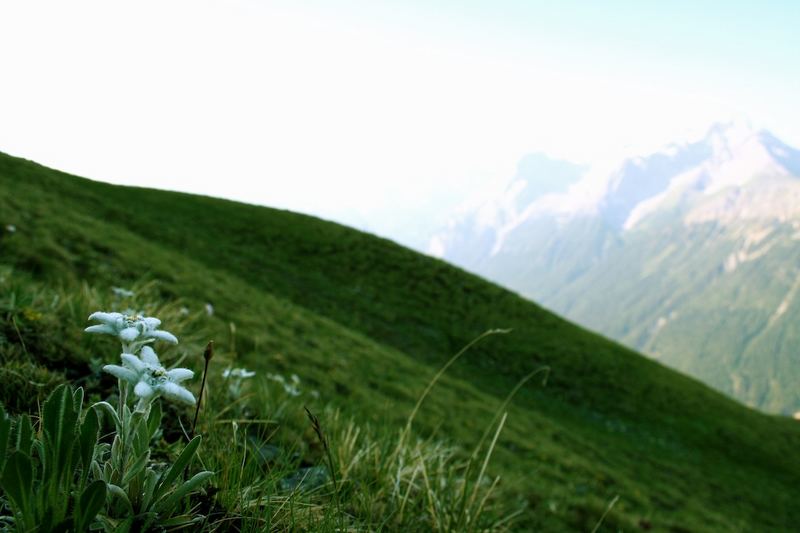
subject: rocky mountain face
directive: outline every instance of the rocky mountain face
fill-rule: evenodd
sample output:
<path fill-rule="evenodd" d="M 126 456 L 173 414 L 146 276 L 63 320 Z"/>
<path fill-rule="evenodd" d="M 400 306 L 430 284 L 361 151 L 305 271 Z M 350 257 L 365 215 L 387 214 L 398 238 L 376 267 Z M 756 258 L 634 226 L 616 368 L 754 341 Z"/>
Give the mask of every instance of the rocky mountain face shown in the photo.
<path fill-rule="evenodd" d="M 800 295 L 800 152 L 766 132 L 735 124 L 714 125 L 703 139 L 692 143 L 670 145 L 659 153 L 628 159 L 610 171 L 581 169 L 553 163 L 553 169 L 571 168 L 571 178 L 560 180 L 556 173 L 519 172 L 502 197 L 454 217 L 449 226 L 432 237 L 430 252 L 493 279 L 587 326 L 600 331 L 708 383 L 750 405 L 773 412 L 790 413 L 800 410 Z"/>

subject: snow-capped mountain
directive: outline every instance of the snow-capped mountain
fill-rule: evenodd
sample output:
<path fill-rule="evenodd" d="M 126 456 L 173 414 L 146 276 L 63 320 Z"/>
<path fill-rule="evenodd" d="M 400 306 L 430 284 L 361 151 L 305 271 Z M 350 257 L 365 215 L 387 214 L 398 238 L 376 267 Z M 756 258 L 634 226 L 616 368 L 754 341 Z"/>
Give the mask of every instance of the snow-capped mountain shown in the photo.
<path fill-rule="evenodd" d="M 532 219 L 552 217 L 565 221 L 582 216 L 596 216 L 612 227 L 629 230 L 649 215 L 661 209 L 710 197 L 724 191 L 739 198 L 748 183 L 763 177 L 800 177 L 800 152 L 786 145 L 766 131 L 756 131 L 740 123 L 714 125 L 704 138 L 693 143 L 673 144 L 657 153 L 625 160 L 611 172 L 598 176 L 602 170 L 594 170 L 536 155 L 537 160 L 546 161 L 548 165 L 529 166 L 526 173 L 520 171 L 500 197 L 491 199 L 476 209 L 456 214 L 444 229 L 432 237 L 429 252 L 433 255 L 451 259 L 457 247 L 449 240 L 463 238 L 465 231 L 493 236 L 490 249 L 493 256 L 501 251 L 505 236 Z M 785 207 L 779 208 L 761 197 L 755 202 L 738 201 L 736 211 L 729 195 L 708 204 L 715 216 L 728 219 L 760 213 L 768 217 L 774 214 L 800 211 L 800 203 L 793 203 L 790 197 L 772 199 Z M 688 217 L 688 221 L 707 220 L 711 213 L 702 209 Z M 521 170 L 533 156 L 527 156 L 520 165 Z M 795 188 L 790 184 L 782 184 L 784 188 Z"/>
<path fill-rule="evenodd" d="M 689 143 L 673 144 L 656 153 L 627 159 L 609 171 L 571 166 L 572 178 L 555 187 L 555 172 L 546 176 L 530 173 L 512 180 L 503 195 L 476 209 L 459 214 L 431 239 L 431 252 L 517 290 L 586 325 L 599 330 L 694 375 L 751 404 L 773 411 L 800 411 L 800 392 L 790 385 L 800 378 L 800 364 L 786 368 L 800 350 L 800 302 L 794 299 L 800 288 L 800 152 L 767 133 L 736 122 L 713 126 L 702 139 Z M 548 182 L 548 188 L 530 185 Z"/>

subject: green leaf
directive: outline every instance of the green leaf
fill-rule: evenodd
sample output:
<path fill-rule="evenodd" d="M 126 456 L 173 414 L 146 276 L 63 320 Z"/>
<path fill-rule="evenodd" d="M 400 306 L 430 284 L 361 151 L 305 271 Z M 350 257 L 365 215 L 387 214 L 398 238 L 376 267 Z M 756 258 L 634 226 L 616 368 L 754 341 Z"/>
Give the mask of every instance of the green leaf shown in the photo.
<path fill-rule="evenodd" d="M 82 387 L 78 387 L 73 394 L 73 410 L 77 413 L 81 413 L 83 405 L 84 392 Z"/>
<path fill-rule="evenodd" d="M 103 473 L 102 477 L 106 482 L 110 482 L 114 477 L 115 471 L 110 462 L 106 462 L 103 466 Z"/>
<path fill-rule="evenodd" d="M 18 416 L 15 431 L 14 446 L 16 450 L 21 452 L 29 456 L 31 452 L 31 445 L 33 441 L 33 428 L 30 419 L 30 417 L 26 414 Z"/>
<path fill-rule="evenodd" d="M 46 457 L 44 445 L 42 441 L 37 439 L 32 442 L 30 448 L 30 456 L 33 460 L 34 456 L 38 456 L 39 462 L 41 466 L 43 471 L 47 469 L 50 460 Z"/>
<path fill-rule="evenodd" d="M 150 450 L 148 449 L 138 457 L 134 463 L 129 467 L 128 467 L 126 472 L 122 481 L 122 486 L 127 486 L 130 481 L 143 471 L 149 460 L 150 456 Z"/>
<path fill-rule="evenodd" d="M 201 440 L 201 436 L 197 435 L 186 445 L 181 453 L 170 468 L 166 472 L 164 477 L 156 492 L 155 500 L 160 500 L 164 495 L 171 485 L 178 477 L 188 465 L 193 456 L 200 444 Z"/>
<path fill-rule="evenodd" d="M 130 530 L 136 516 L 129 516 L 123 520 L 111 518 L 107 516 L 100 515 L 97 520 L 101 524 L 104 531 L 118 533 L 128 533 Z"/>
<path fill-rule="evenodd" d="M 153 527 L 158 521 L 159 517 L 156 512 L 149 511 L 140 514 L 137 518 L 141 524 L 141 531 L 149 531 L 157 528 Z"/>
<path fill-rule="evenodd" d="M 80 461 L 82 466 L 84 483 L 88 476 L 92 460 L 94 456 L 97 444 L 99 429 L 99 420 L 96 411 L 90 409 L 87 411 L 80 429 L 79 441 Z"/>
<path fill-rule="evenodd" d="M 134 516 L 130 516 L 123 521 L 118 524 L 114 531 L 116 533 L 127 533 L 130 531 L 136 517 Z"/>
<path fill-rule="evenodd" d="M 106 502 L 107 492 L 107 488 L 106 483 L 100 480 L 96 480 L 87 486 L 78 499 L 74 516 L 74 531 L 87 531 L 89 527 Z"/>
<path fill-rule="evenodd" d="M 162 417 L 162 410 L 160 402 L 154 402 L 151 406 L 151 410 L 149 415 L 147 424 L 149 433 L 149 439 L 151 440 L 155 437 L 157 433 L 160 428 Z"/>
<path fill-rule="evenodd" d="M 156 506 L 156 511 L 169 513 L 173 508 L 177 504 L 186 496 L 197 489 L 211 477 L 215 474 L 207 470 L 196 474 L 190 479 L 173 491 L 167 494 Z"/>
<path fill-rule="evenodd" d="M 101 479 L 105 481 L 109 481 L 106 477 L 105 479 L 104 473 L 100 467 L 99 463 L 96 461 L 92 461 L 91 468 L 93 475 L 96 479 Z"/>
<path fill-rule="evenodd" d="M 128 496 L 122 488 L 115 484 L 107 483 L 108 496 L 114 496 L 123 502 L 127 512 L 132 516 L 134 515 L 133 507 Z"/>
<path fill-rule="evenodd" d="M 75 399 L 69 387 L 65 385 L 61 385 L 55 389 L 44 403 L 42 411 L 42 423 L 46 455 L 51 461 L 48 477 L 53 476 L 58 480 L 72 475 L 72 456 L 78 418 L 78 413 L 75 409 Z"/>
<path fill-rule="evenodd" d="M 133 440 L 133 453 L 140 454 L 149 448 L 150 436 L 148 420 L 144 420 L 144 413 L 140 412 L 135 412 L 131 418 L 131 422 L 133 430 L 132 434 Z"/>
<path fill-rule="evenodd" d="M 203 516 L 196 516 L 184 514 L 165 520 L 159 522 L 159 526 L 166 528 L 176 528 L 199 522 L 203 520 Z"/>
<path fill-rule="evenodd" d="M 111 447 L 111 463 L 116 467 L 122 467 L 122 454 L 124 450 L 122 439 L 119 434 L 116 434 L 113 439 Z"/>
<path fill-rule="evenodd" d="M 29 456 L 20 451 L 14 451 L 8 459 L 2 477 L 2 487 L 11 502 L 16 514 L 23 522 L 21 530 L 25 530 L 34 525 L 37 519 L 32 515 L 33 483 L 33 469 Z"/>
<path fill-rule="evenodd" d="M 145 476 L 145 480 L 143 493 L 142 506 L 143 509 L 148 509 L 152 502 L 160 477 L 160 473 L 151 469 L 147 469 Z"/>
<path fill-rule="evenodd" d="M 99 442 L 95 448 L 95 457 L 102 457 L 110 453 L 111 449 L 111 445 L 106 442 Z"/>
<path fill-rule="evenodd" d="M 96 403 L 91 406 L 96 411 L 100 412 L 105 413 L 110 417 L 115 426 L 115 430 L 119 433 L 122 431 L 122 427 L 121 420 L 116 410 L 112 405 L 105 401 L 101 401 Z"/>
<path fill-rule="evenodd" d="M 123 405 L 122 408 L 122 412 L 121 416 L 125 421 L 127 427 L 131 426 L 132 413 L 130 409 L 127 405 Z"/>
<path fill-rule="evenodd" d="M 11 431 L 11 421 L 2 405 L 0 405 L 0 475 L 2 475 L 6 459 L 6 455 L 8 450 Z"/>

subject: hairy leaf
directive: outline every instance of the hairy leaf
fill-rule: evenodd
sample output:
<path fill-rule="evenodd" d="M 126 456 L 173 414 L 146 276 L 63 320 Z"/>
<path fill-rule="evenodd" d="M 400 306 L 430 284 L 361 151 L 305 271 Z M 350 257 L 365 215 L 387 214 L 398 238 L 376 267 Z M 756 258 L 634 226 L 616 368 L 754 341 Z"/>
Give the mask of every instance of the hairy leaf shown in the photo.
<path fill-rule="evenodd" d="M 171 485 L 178 477 L 188 465 L 193 456 L 200 444 L 202 437 L 198 434 L 188 443 L 173 464 L 167 471 L 163 479 L 156 492 L 156 500 L 160 500 L 169 489 Z"/>
<path fill-rule="evenodd" d="M 14 440 L 14 449 L 21 452 L 29 456 L 31 452 L 31 445 L 33 441 L 33 429 L 30 418 L 27 414 L 17 417 Z"/>
<path fill-rule="evenodd" d="M 11 421 L 2 405 L 0 405 L 0 475 L 2 474 L 4 467 L 10 438 L 11 428 Z"/>
<path fill-rule="evenodd" d="M 205 482 L 214 475 L 211 471 L 204 471 L 196 474 L 173 491 L 167 494 L 165 498 L 156 505 L 156 509 L 161 512 L 171 512 L 174 506 L 178 504 L 183 498 L 199 488 Z"/>
<path fill-rule="evenodd" d="M 89 473 L 92 460 L 94 456 L 99 432 L 99 420 L 96 412 L 91 409 L 87 411 L 80 429 L 79 441 L 80 459 L 83 471 L 83 482 L 85 483 Z"/>
<path fill-rule="evenodd" d="M 107 414 L 111 419 L 114 424 L 115 428 L 118 433 L 121 432 L 122 428 L 121 420 L 116 410 L 112 405 L 105 401 L 101 401 L 94 404 L 92 406 L 93 409 Z"/>
<path fill-rule="evenodd" d="M 35 524 L 36 520 L 32 514 L 34 510 L 32 505 L 33 493 L 33 468 L 29 456 L 20 451 L 15 451 L 9 456 L 2 478 L 2 487 L 10 500 L 17 516 L 22 522 L 23 530 Z"/>
<path fill-rule="evenodd" d="M 74 523 L 75 531 L 88 531 L 89 527 L 106 502 L 107 492 L 107 488 L 106 483 L 100 480 L 96 480 L 87 486 L 78 499 L 74 515 Z"/>

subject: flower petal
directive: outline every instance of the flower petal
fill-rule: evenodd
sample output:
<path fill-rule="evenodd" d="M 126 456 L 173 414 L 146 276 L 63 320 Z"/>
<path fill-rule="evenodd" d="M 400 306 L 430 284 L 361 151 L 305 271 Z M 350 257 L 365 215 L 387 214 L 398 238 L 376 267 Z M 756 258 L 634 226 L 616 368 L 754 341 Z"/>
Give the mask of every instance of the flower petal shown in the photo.
<path fill-rule="evenodd" d="M 96 312 L 91 314 L 88 318 L 88 320 L 96 320 L 108 324 L 113 324 L 118 319 L 122 317 L 121 313 L 113 312 L 109 313 L 105 312 Z"/>
<path fill-rule="evenodd" d="M 126 366 L 134 371 L 139 374 L 146 370 L 146 366 L 137 356 L 130 354 L 124 353 L 120 355 L 123 362 Z"/>
<path fill-rule="evenodd" d="M 134 389 L 134 394 L 139 397 L 143 399 L 147 400 L 151 399 L 154 395 L 156 391 L 149 384 L 144 381 L 139 381 L 136 385 Z"/>
<path fill-rule="evenodd" d="M 167 376 L 169 380 L 175 383 L 179 383 L 185 380 L 193 378 L 194 372 L 188 369 L 182 368 L 175 368 L 167 372 Z"/>
<path fill-rule="evenodd" d="M 144 346 L 141 350 L 140 354 L 142 362 L 155 366 L 161 366 L 157 355 L 153 349 L 149 346 Z"/>
<path fill-rule="evenodd" d="M 180 401 L 193 405 L 196 403 L 196 399 L 188 390 L 181 386 L 171 382 L 167 382 L 158 387 L 166 398 L 173 400 Z"/>
<path fill-rule="evenodd" d="M 172 334 L 166 331 L 156 330 L 145 333 L 148 338 L 149 337 L 166 341 L 174 344 L 178 344 L 178 339 Z"/>
<path fill-rule="evenodd" d="M 159 325 L 160 327 L 161 322 L 162 321 L 157 318 L 153 317 L 144 317 L 143 320 L 144 324 L 146 325 L 148 329 L 153 330 L 157 329 Z"/>
<path fill-rule="evenodd" d="M 103 324 L 101 325 L 94 325 L 87 327 L 84 331 L 88 333 L 109 334 L 116 334 L 115 328 L 107 324 Z"/>
<path fill-rule="evenodd" d="M 138 380 L 138 374 L 130 369 L 121 366 L 115 365 L 105 365 L 102 370 L 113 375 L 118 378 L 131 383 L 136 383 Z"/>
<path fill-rule="evenodd" d="M 139 335 L 139 330 L 135 327 L 128 327 L 123 329 L 119 332 L 119 336 L 123 341 L 130 342 L 134 341 Z"/>

